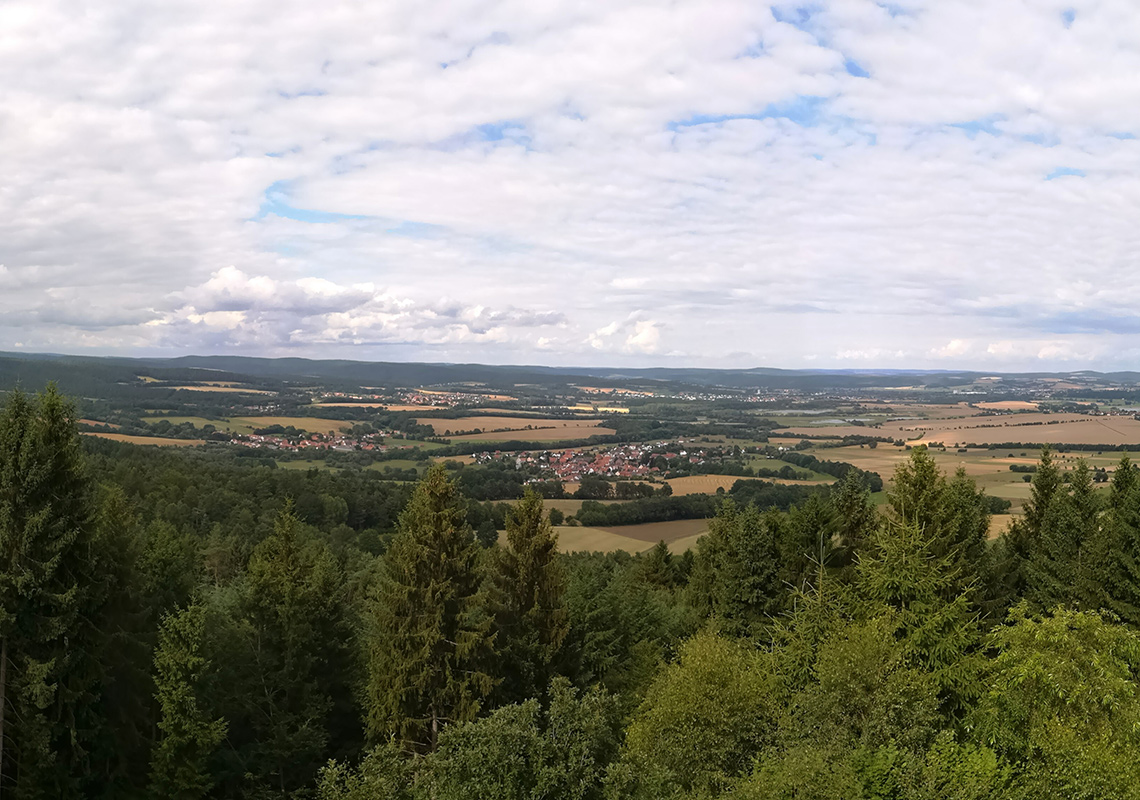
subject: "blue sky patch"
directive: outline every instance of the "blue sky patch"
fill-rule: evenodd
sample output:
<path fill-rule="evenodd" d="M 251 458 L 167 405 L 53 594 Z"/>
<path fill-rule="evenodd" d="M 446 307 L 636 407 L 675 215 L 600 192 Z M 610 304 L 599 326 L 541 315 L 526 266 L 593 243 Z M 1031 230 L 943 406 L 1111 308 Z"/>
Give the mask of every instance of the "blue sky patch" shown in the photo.
<path fill-rule="evenodd" d="M 970 139 L 975 139 L 978 133 L 985 133 L 992 136 L 1002 136 L 1002 131 L 997 127 L 997 123 L 1005 119 L 1003 115 L 991 115 L 980 119 L 954 123 L 950 123 L 950 127 L 958 128 L 966 132 Z"/>
<path fill-rule="evenodd" d="M 316 224 L 327 224 L 345 221 L 367 219 L 367 216 L 336 213 L 296 207 L 290 204 L 289 181 L 278 181 L 266 189 L 263 200 L 253 220 L 261 220 L 270 215 L 302 222 Z"/>
<path fill-rule="evenodd" d="M 1070 176 L 1079 177 L 1085 177 L 1086 175 L 1085 171 L 1080 169 L 1067 167 L 1056 167 L 1050 174 L 1046 176 L 1046 180 L 1053 180 L 1062 177 Z"/>

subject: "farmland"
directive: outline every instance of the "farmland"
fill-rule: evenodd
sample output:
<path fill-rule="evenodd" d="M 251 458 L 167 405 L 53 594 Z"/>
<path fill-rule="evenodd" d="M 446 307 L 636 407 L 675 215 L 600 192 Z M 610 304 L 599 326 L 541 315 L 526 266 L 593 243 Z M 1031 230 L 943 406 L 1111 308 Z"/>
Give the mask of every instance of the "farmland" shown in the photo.
<path fill-rule="evenodd" d="M 675 521 L 615 527 L 597 528 L 574 526 L 559 526 L 555 528 L 559 538 L 559 549 L 563 552 L 624 550 L 632 553 L 643 552 L 662 540 L 668 543 L 682 542 L 693 543 L 708 530 L 708 520 L 681 520 Z"/>
<path fill-rule="evenodd" d="M 148 445 L 182 447 L 201 445 L 206 443 L 202 440 L 192 439 L 179 439 L 100 432 L 84 432 L 84 435 L 116 441 L 140 445 Z"/>
<path fill-rule="evenodd" d="M 999 416 L 980 415 L 929 420 L 906 419 L 888 422 L 876 427 L 847 425 L 831 426 L 798 426 L 790 428 L 788 432 L 809 438 L 813 436 L 881 436 L 913 442 L 954 446 L 999 444 L 1008 442 L 1032 444 L 1102 444 L 1110 446 L 1140 444 L 1140 421 L 1128 416 L 1095 416 L 1076 414 L 1019 413 Z"/>

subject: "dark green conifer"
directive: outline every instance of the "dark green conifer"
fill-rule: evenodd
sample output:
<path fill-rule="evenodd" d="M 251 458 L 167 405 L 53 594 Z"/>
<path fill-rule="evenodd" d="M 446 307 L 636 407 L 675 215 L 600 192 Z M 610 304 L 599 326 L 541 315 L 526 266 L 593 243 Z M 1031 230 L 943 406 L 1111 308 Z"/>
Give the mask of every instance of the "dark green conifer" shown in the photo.
<path fill-rule="evenodd" d="M 544 692 L 553 674 L 554 665 L 567 633 L 567 614 L 564 601 L 565 577 L 558 559 L 557 538 L 544 514 L 542 497 L 529 489 L 522 499 L 508 514 L 506 521 L 506 545 L 496 552 L 492 580 L 492 591 L 497 634 L 496 639 L 502 678 L 501 693 L 508 701 L 520 701 Z"/>
<path fill-rule="evenodd" d="M 378 744 L 394 735 L 405 749 L 420 752 L 435 751 L 441 729 L 449 723 L 472 719 L 493 687 L 493 678 L 482 669 L 494 638 L 480 596 L 480 549 L 465 518 L 462 499 L 442 465 L 434 465 L 425 474 L 400 518 L 398 534 L 384 557 L 384 575 L 372 607 L 367 688 L 367 728 L 371 739 Z"/>

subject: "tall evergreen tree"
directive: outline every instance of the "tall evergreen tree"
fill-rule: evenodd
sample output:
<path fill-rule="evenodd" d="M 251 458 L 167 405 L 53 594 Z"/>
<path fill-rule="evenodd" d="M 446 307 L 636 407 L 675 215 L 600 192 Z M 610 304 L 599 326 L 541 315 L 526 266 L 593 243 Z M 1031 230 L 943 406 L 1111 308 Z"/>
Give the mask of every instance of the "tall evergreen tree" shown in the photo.
<path fill-rule="evenodd" d="M 528 490 L 521 501 L 509 512 L 506 521 L 506 546 L 496 552 L 492 580 L 497 633 L 496 640 L 502 677 L 501 694 L 510 701 L 521 701 L 544 692 L 553 674 L 553 667 L 568 631 L 567 614 L 564 601 L 565 579 L 557 554 L 557 537 L 544 514 L 542 497 L 536 492 Z"/>
<path fill-rule="evenodd" d="M 97 727 L 86 715 L 97 694 L 97 670 L 89 663 L 91 634 L 83 615 L 95 615 L 98 597 L 92 597 L 88 583 L 94 524 L 92 488 L 84 469 L 73 408 L 51 387 L 32 402 L 18 390 L 11 395 L 0 419 L 0 753 L 0 790 L 11 790 L 16 797 L 60 797 L 78 794 L 91 738 Z"/>
<path fill-rule="evenodd" d="M 178 800 L 200 800 L 213 787 L 214 779 L 209 769 L 209 760 L 226 735 L 227 725 L 223 718 L 212 719 L 202 699 L 204 693 L 202 683 L 212 666 L 202 650 L 206 615 L 202 605 L 193 605 L 185 610 L 170 615 L 163 622 L 155 655 L 157 698 L 162 713 L 158 725 L 162 734 L 153 755 L 151 766 L 151 788 L 153 796 Z"/>
<path fill-rule="evenodd" d="M 995 621 L 1003 619 L 1010 608 L 1029 594 L 1029 563 L 1037 547 L 1043 521 L 1055 496 L 1064 493 L 1061 473 L 1053 462 L 1051 448 L 1047 445 L 1042 448 L 1037 470 L 1032 477 L 1030 497 L 1023 507 L 1025 515 L 1014 520 L 987 554 L 985 569 L 985 590 L 984 609 L 988 618 Z"/>
<path fill-rule="evenodd" d="M 980 583 L 980 572 L 991 517 L 986 498 L 962 468 L 948 482 L 925 447 L 913 449 L 910 459 L 896 467 L 894 485 L 888 495 L 895 520 L 916 526 L 928 543 L 933 557 L 946 559 L 955 579 L 946 586 L 948 599 Z"/>
<path fill-rule="evenodd" d="M 243 589 L 233 606 L 222 643 L 227 650 L 213 654 L 219 668 L 214 707 L 223 713 L 231 727 L 225 754 L 228 793 L 234 794 L 239 783 L 250 779 L 285 794 L 307 786 L 330 756 L 350 754 L 357 739 L 350 683 L 353 672 L 350 647 L 352 632 L 347 612 L 343 571 L 324 543 L 305 537 L 301 524 L 288 507 L 278 518 L 273 533 L 257 546 L 250 560 Z"/>
<path fill-rule="evenodd" d="M 398 535 L 384 557 L 384 575 L 372 606 L 367 689 L 367 728 L 372 741 L 381 742 L 394 735 L 408 751 L 429 752 L 436 750 L 440 730 L 449 723 L 473 719 L 495 682 L 483 668 L 494 640 L 480 594 L 480 549 L 464 516 L 462 498 L 442 465 L 434 465 L 425 474 L 400 518 Z"/>
<path fill-rule="evenodd" d="M 752 505 L 740 511 L 732 501 L 725 501 L 710 524 L 708 534 L 701 539 L 691 587 L 698 607 L 703 607 L 716 616 L 724 632 L 736 636 L 750 636 L 762 634 L 782 609 L 787 592 L 780 570 L 781 558 L 776 525 Z"/>
<path fill-rule="evenodd" d="M 1089 544 L 1095 539 L 1100 502 L 1093 487 L 1091 473 L 1086 462 L 1081 459 L 1071 478 L 1071 493 L 1060 490 L 1055 492 L 1041 521 L 1036 546 L 1031 551 L 1027 568 L 1028 587 L 1031 599 L 1036 606 L 1047 611 L 1059 605 L 1074 607 L 1080 605 L 1086 584 L 1084 566 Z"/>
<path fill-rule="evenodd" d="M 938 688 L 946 711 L 957 714 L 977 691 L 975 683 L 980 665 L 977 649 L 980 642 L 977 614 L 967 589 L 949 598 L 956 578 L 949 558 L 935 556 L 931 543 L 914 524 L 888 525 L 877 532 L 867 555 L 861 558 L 857 568 L 856 589 L 869 605 L 863 612 L 866 617 L 878 616 L 877 608 L 889 611 L 896 638 L 900 641 L 911 665 L 930 674 Z"/>
<path fill-rule="evenodd" d="M 865 472 L 851 468 L 839 482 L 837 489 L 830 499 L 836 518 L 835 536 L 837 545 L 841 550 L 841 559 L 843 564 L 851 564 L 858 553 L 866 546 L 868 541 L 881 522 L 879 515 L 871 501 L 866 484 Z"/>

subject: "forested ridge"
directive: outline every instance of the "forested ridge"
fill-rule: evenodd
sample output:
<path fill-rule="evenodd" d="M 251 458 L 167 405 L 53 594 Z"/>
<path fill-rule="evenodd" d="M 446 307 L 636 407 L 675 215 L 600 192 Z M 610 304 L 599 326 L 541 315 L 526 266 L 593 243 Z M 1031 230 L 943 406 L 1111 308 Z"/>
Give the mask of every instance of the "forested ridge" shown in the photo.
<path fill-rule="evenodd" d="M 834 488 L 784 500 L 758 485 L 720 499 L 709 532 L 693 551 L 560 555 L 541 496 L 530 491 L 512 507 L 474 502 L 440 465 L 412 486 L 367 473 L 280 470 L 248 460 L 79 441 L 73 405 L 51 388 L 38 397 L 11 394 L 0 419 L 0 795 L 21 798 L 605 799 L 648 798 L 1126 798 L 1140 795 L 1140 477 L 1125 457 L 1102 492 L 1082 464 L 1066 480 L 1044 449 L 1023 515 L 999 540 L 987 542 L 991 501 L 963 471 L 947 477 L 920 446 L 892 477 L 885 511 L 872 506 L 864 473 L 847 469 Z"/>

